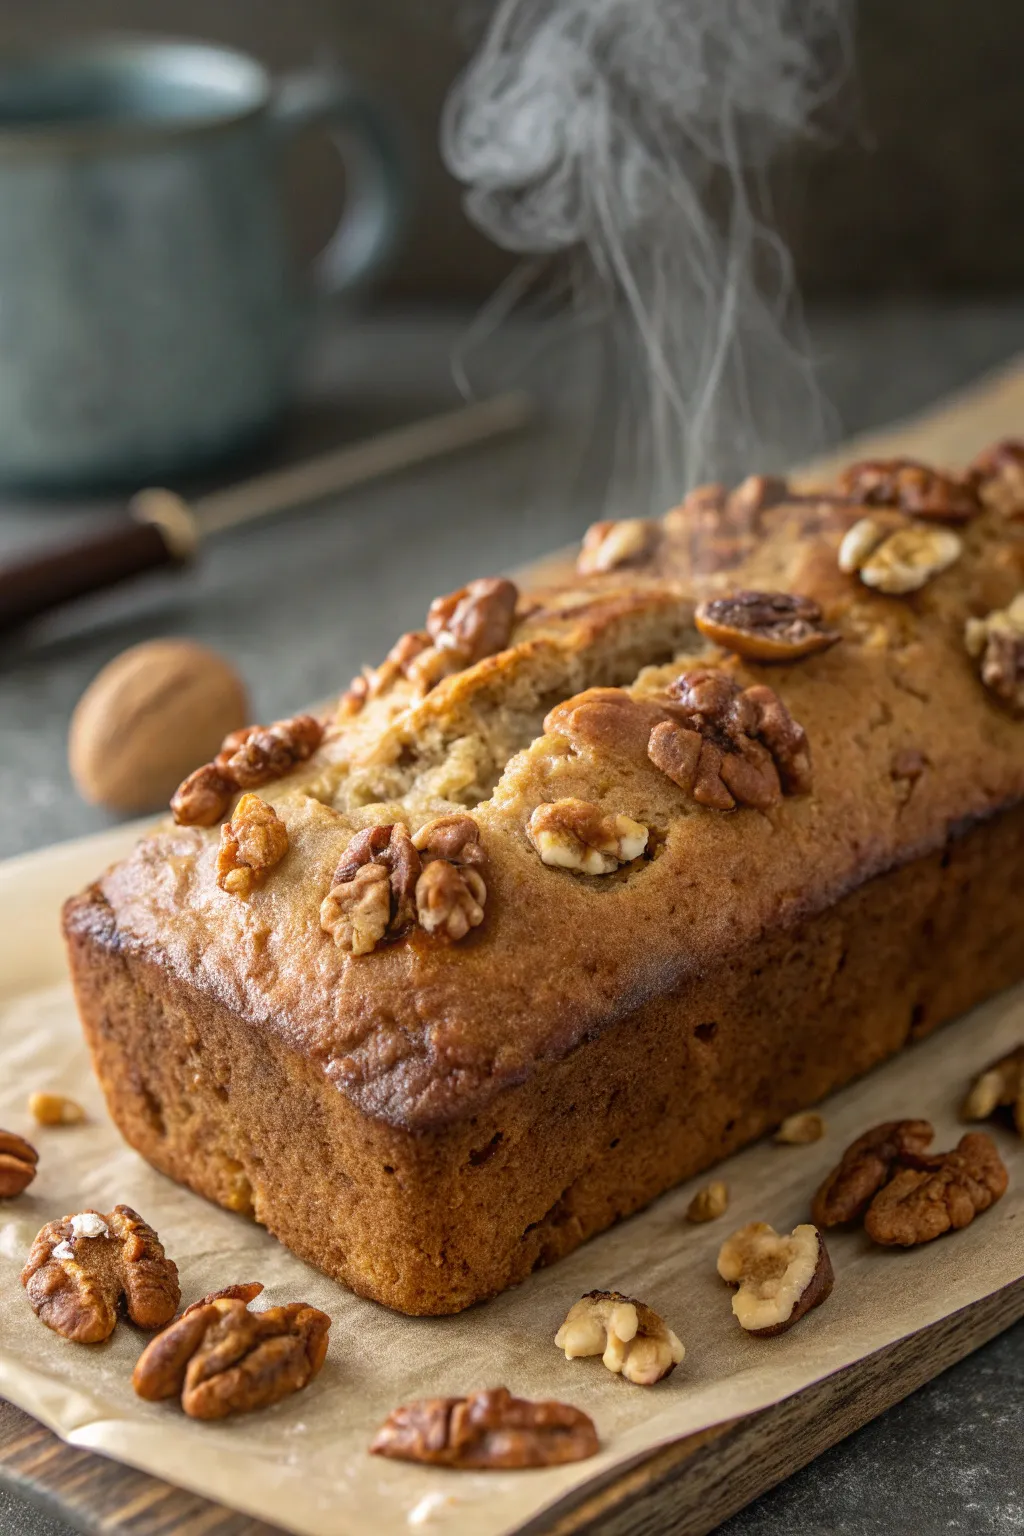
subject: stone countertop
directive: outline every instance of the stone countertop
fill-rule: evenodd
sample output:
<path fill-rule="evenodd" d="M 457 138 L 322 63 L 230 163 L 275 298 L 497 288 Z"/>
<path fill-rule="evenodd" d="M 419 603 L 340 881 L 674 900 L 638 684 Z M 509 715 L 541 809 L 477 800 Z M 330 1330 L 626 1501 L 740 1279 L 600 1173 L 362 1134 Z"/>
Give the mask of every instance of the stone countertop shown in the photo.
<path fill-rule="evenodd" d="M 77 799 L 64 760 L 67 722 L 75 701 L 101 666 L 126 646 L 155 635 L 188 635 L 228 654 L 250 685 L 253 718 L 272 718 L 340 689 L 365 660 L 379 659 L 400 631 L 420 624 L 430 598 L 478 575 L 518 566 L 578 537 L 588 522 L 601 514 L 601 427 L 582 406 L 565 367 L 525 365 L 521 334 L 489 347 L 486 384 L 495 388 L 525 381 L 541 400 L 541 421 L 529 433 L 348 494 L 345 499 L 256 525 L 212 543 L 193 573 L 157 576 L 84 603 L 0 645 L 0 857 L 108 826 L 111 818 Z M 728 1536 L 809 1536 L 841 1530 L 849 1536 L 1024 1532 L 1019 1449 L 1024 1420 L 1019 1384 L 1024 1372 L 1024 1325 L 1018 1326 L 816 1461 L 727 1524 Z M 907 415 L 1024 348 L 1024 301 L 951 306 L 892 305 L 810 315 L 812 346 L 843 436 Z M 444 408 L 455 400 L 449 355 L 466 322 L 457 316 L 404 314 L 367 316 L 328 327 L 311 363 L 303 405 L 270 454 L 290 457 Z M 112 503 L 56 507 L 0 499 L 0 553 L 64 534 Z M 64 1536 L 67 1530 L 0 1490 L 1 1536 Z"/>

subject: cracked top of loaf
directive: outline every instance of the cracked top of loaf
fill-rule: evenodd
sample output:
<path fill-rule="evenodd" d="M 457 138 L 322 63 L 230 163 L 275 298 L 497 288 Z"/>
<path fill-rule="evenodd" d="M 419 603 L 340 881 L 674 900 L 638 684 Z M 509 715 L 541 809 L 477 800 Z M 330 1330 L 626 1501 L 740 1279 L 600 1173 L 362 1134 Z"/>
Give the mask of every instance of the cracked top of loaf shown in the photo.
<path fill-rule="evenodd" d="M 427 629 L 403 638 L 384 665 L 365 673 L 307 739 L 266 778 L 223 766 L 256 749 L 239 736 L 207 773 L 226 815 L 219 825 L 163 825 L 68 911 L 119 949 L 152 961 L 263 1030 L 281 1032 L 369 1114 L 417 1128 L 472 1114 L 493 1094 L 763 933 L 824 908 L 863 881 L 940 845 L 960 828 L 1024 797 L 1024 446 L 1000 445 L 955 477 L 900 462 L 855 466 L 834 486 L 798 495 L 782 482 L 753 478 L 731 493 L 705 486 L 660 520 L 596 524 L 584 541 L 577 569 L 558 584 L 521 593 L 505 581 L 483 582 L 434 604 Z M 757 660 L 768 640 L 782 659 Z"/>

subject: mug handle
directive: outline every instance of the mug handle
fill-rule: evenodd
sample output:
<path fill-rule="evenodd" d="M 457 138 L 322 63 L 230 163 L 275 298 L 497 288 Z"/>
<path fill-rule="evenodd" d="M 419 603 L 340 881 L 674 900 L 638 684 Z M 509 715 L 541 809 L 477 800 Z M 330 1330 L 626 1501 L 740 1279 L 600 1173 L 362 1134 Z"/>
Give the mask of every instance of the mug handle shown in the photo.
<path fill-rule="evenodd" d="M 280 143 L 286 143 L 312 125 L 327 126 L 344 162 L 346 177 L 346 204 L 338 225 L 314 263 L 314 279 L 322 292 L 332 296 L 360 289 L 393 254 L 405 224 L 409 201 L 409 186 L 405 162 L 393 123 L 385 112 L 345 74 L 338 71 L 309 70 L 286 76 L 276 85 L 269 109 L 270 128 Z"/>

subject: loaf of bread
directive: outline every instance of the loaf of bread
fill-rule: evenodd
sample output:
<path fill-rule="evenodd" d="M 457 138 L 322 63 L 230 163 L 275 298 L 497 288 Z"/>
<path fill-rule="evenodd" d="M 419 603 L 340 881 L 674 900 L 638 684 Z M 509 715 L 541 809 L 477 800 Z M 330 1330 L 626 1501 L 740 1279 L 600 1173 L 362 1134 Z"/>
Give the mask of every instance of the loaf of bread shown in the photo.
<path fill-rule="evenodd" d="M 513 1284 L 1024 973 L 1024 445 L 1001 444 L 956 476 L 902 461 L 854 465 L 837 484 L 812 493 L 764 478 L 696 491 L 663 519 L 595 524 L 564 582 L 525 593 L 503 579 L 480 581 L 433 604 L 424 630 L 403 636 L 383 664 L 359 677 L 331 713 L 237 733 L 178 790 L 169 822 L 65 908 L 65 925 L 80 1013 L 112 1116 L 129 1142 L 158 1169 L 226 1208 L 251 1214 L 292 1250 L 361 1294 L 413 1315 L 456 1312 Z"/>

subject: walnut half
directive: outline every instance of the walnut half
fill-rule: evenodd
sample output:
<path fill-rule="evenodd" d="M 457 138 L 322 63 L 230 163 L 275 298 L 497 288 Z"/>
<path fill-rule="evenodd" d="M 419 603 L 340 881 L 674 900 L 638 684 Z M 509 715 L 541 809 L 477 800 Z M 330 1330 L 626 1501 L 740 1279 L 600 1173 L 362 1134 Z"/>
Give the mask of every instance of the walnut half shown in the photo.
<path fill-rule="evenodd" d="M 742 590 L 720 597 L 703 601 L 696 608 L 694 618 L 695 627 L 712 642 L 746 659 L 761 663 L 791 662 L 827 649 L 842 639 L 840 633 L 823 626 L 820 605 L 809 598 L 786 593 Z"/>
<path fill-rule="evenodd" d="M 253 793 L 246 793 L 239 799 L 230 821 L 222 826 L 217 862 L 217 883 L 223 890 L 244 900 L 263 884 L 268 873 L 287 853 L 289 845 L 287 827 L 271 805 Z"/>
<path fill-rule="evenodd" d="M 986 687 L 1014 713 L 1024 714 L 1024 591 L 1021 591 L 1005 609 L 993 611 L 983 618 L 970 617 L 966 623 L 964 637 L 968 654 L 980 660 L 980 676 Z"/>
<path fill-rule="evenodd" d="M 828 1176 L 815 1195 L 811 1209 L 812 1219 L 818 1226 L 826 1228 L 851 1222 L 863 1216 L 874 1197 L 903 1161 L 924 1155 L 934 1136 L 934 1129 L 928 1121 L 910 1119 L 883 1123 L 862 1134 L 845 1150 L 839 1164 Z"/>
<path fill-rule="evenodd" d="M 838 562 L 840 570 L 847 574 L 858 574 L 864 584 L 887 595 L 903 595 L 919 590 L 931 579 L 951 566 L 960 556 L 963 546 L 960 537 L 950 529 L 916 522 L 897 512 L 879 511 L 857 521 L 846 533 L 839 547 Z"/>
<path fill-rule="evenodd" d="M 649 828 L 623 814 L 606 814 L 594 803 L 574 798 L 541 804 L 532 813 L 527 828 L 528 836 L 545 864 L 591 875 L 610 874 L 621 865 L 639 858 L 648 845 Z"/>
<path fill-rule="evenodd" d="M 638 1385 L 652 1385 L 670 1374 L 685 1356 L 684 1346 L 676 1335 L 655 1312 L 643 1303 L 616 1292 L 592 1291 L 572 1306 L 554 1339 L 567 1360 L 601 1354 L 605 1367 Z"/>
<path fill-rule="evenodd" d="M 755 1336 L 769 1337 L 786 1331 L 830 1295 L 834 1280 L 831 1262 L 824 1241 L 814 1225 L 798 1225 L 789 1236 L 777 1233 L 768 1223 L 754 1222 L 736 1231 L 720 1248 L 717 1265 L 720 1278 L 738 1287 L 731 1306 L 740 1326 Z"/>
<path fill-rule="evenodd" d="M 577 1408 L 555 1401 L 532 1401 L 515 1398 L 502 1386 L 461 1397 L 418 1400 L 395 1409 L 380 1428 L 370 1447 L 371 1454 L 452 1468 L 482 1470 L 551 1466 L 582 1460 L 595 1455 L 600 1445 L 590 1417 Z"/>
<path fill-rule="evenodd" d="M 133 1387 L 139 1396 L 152 1402 L 177 1397 L 188 1417 L 210 1421 L 267 1407 L 306 1387 L 321 1369 L 326 1355 L 331 1318 L 304 1303 L 294 1303 L 253 1313 L 246 1302 L 263 1289 L 259 1284 L 230 1287 L 191 1306 L 144 1349 L 133 1371 Z"/>
<path fill-rule="evenodd" d="M 403 822 L 372 826 L 356 834 L 349 842 L 333 876 L 331 886 L 320 907 L 320 924 L 339 947 L 354 955 L 369 954 L 388 933 L 396 934 L 409 925 L 415 916 L 414 895 L 422 861 Z"/>
<path fill-rule="evenodd" d="M 940 472 L 909 458 L 896 458 L 889 460 L 862 461 L 851 466 L 839 477 L 838 485 L 841 493 L 853 501 L 866 505 L 898 508 L 916 517 L 941 521 L 963 522 L 977 514 L 980 508 L 973 477 L 960 478 Z"/>
<path fill-rule="evenodd" d="M 29 1142 L 15 1133 L 0 1129 L 0 1199 L 9 1199 L 21 1194 L 33 1181 L 37 1172 L 38 1154 Z"/>
<path fill-rule="evenodd" d="M 78 1343 L 98 1343 L 114 1333 L 122 1300 L 131 1321 L 146 1331 L 161 1328 L 173 1318 L 180 1296 L 176 1265 L 168 1259 L 155 1231 L 131 1208 L 118 1204 L 107 1216 L 91 1210 L 50 1222 L 38 1234 L 20 1278 L 35 1312 L 48 1328 Z"/>
<path fill-rule="evenodd" d="M 1011 1109 L 1017 1132 L 1024 1137 L 1024 1043 L 989 1066 L 974 1080 L 961 1110 L 961 1118 L 968 1121 L 987 1120 L 1000 1108 Z"/>

